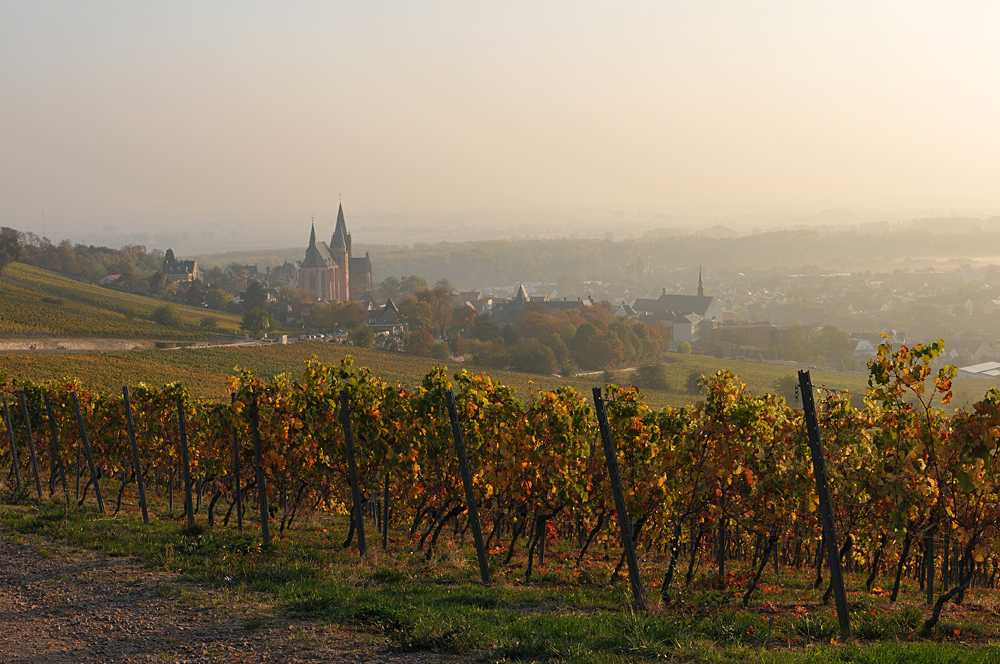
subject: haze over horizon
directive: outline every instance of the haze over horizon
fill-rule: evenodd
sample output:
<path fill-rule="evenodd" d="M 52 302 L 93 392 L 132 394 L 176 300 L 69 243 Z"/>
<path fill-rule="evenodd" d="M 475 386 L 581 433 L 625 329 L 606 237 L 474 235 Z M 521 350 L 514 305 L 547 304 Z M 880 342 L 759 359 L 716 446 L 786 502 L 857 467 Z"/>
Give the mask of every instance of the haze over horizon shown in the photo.
<path fill-rule="evenodd" d="M 331 230 L 340 193 L 356 243 L 374 243 L 555 236 L 633 236 L 662 225 L 853 223 L 924 216 L 1000 215 L 1000 93 L 993 79 L 1000 63 L 1000 47 L 993 35 L 1000 11 L 994 4 L 730 2 L 722 3 L 298 3 L 222 2 L 217 3 L 33 2 L 6 0 L 0 7 L 0 224 L 42 234 L 51 238 L 113 244 L 136 242 L 188 252 L 305 244 L 310 216 Z"/>

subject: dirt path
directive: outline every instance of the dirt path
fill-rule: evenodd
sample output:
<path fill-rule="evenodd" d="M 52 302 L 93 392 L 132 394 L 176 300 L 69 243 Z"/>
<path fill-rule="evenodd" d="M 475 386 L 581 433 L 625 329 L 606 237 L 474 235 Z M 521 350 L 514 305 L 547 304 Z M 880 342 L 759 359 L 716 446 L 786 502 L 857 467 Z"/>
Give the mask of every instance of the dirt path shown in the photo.
<path fill-rule="evenodd" d="M 370 635 L 337 627 L 280 618 L 259 602 L 236 598 L 225 590 L 188 583 L 170 572 L 151 570 L 131 560 L 81 550 L 59 542 L 13 533 L 0 527 L 0 661 L 9 664 L 64 662 L 358 662 L 439 661 L 432 654 L 413 656 L 387 652 L 384 643 Z"/>

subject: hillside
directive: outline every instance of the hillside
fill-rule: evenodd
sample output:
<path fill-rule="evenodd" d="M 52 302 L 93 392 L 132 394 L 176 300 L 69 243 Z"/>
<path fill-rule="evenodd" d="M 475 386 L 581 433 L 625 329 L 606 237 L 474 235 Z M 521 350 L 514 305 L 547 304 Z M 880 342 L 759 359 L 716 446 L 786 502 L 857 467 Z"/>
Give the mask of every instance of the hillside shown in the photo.
<path fill-rule="evenodd" d="M 49 271 L 19 263 L 10 263 L 0 277 L 0 336 L 13 337 L 17 336 L 100 337 L 157 339 L 184 339 L 203 338 L 210 336 L 198 329 L 205 315 L 217 319 L 219 331 L 233 332 L 240 327 L 240 319 L 234 315 L 179 305 L 174 305 L 186 328 L 170 328 L 148 320 L 154 311 L 166 303 L 160 300 L 116 291 L 76 281 Z"/>
<path fill-rule="evenodd" d="M 252 369 L 265 378 L 284 372 L 297 376 L 306 360 L 314 356 L 323 363 L 335 364 L 348 355 L 355 357 L 355 366 L 368 367 L 385 380 L 411 387 L 416 386 L 425 374 L 439 362 L 430 359 L 343 346 L 316 341 L 282 345 L 121 352 L 29 355 L 14 354 L 0 355 L 0 368 L 8 377 L 36 381 L 65 377 L 79 377 L 85 388 L 116 391 L 124 384 L 182 382 L 198 397 L 221 398 L 226 392 L 226 377 L 233 375 L 236 366 Z M 727 366 L 743 379 L 754 393 L 773 392 L 790 396 L 789 382 L 797 380 L 795 368 L 687 355 L 668 355 L 669 390 L 644 390 L 649 403 L 656 406 L 692 404 L 701 397 L 688 386 L 692 374 L 711 373 Z M 485 370 L 491 377 L 516 389 L 518 396 L 524 399 L 540 390 L 568 384 L 588 396 L 592 387 L 602 384 L 604 375 L 598 374 L 567 378 L 491 370 Z M 814 385 L 863 394 L 867 378 L 860 374 L 838 373 L 813 370 L 812 375 Z M 975 380 L 956 382 L 955 407 L 966 406 L 981 398 L 989 385 Z M 465 368 L 474 372 L 484 371 L 479 367 L 451 363 L 449 373 Z M 618 371 L 614 379 L 628 383 L 630 374 Z"/>

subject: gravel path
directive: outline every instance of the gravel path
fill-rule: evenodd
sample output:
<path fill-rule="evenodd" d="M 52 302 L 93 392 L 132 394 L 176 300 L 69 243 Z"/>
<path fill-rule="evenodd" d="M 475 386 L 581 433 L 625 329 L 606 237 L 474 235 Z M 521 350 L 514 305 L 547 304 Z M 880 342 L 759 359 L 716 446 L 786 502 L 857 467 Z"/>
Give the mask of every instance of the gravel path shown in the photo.
<path fill-rule="evenodd" d="M 437 661 L 439 657 L 428 655 L 403 655 L 386 651 L 385 644 L 368 634 L 312 622 L 301 622 L 275 617 L 264 604 L 238 600 L 223 590 L 190 583 L 167 571 L 151 570 L 134 561 L 77 549 L 66 544 L 0 530 L 0 661 L 9 664 L 62 662 L 356 662 Z"/>

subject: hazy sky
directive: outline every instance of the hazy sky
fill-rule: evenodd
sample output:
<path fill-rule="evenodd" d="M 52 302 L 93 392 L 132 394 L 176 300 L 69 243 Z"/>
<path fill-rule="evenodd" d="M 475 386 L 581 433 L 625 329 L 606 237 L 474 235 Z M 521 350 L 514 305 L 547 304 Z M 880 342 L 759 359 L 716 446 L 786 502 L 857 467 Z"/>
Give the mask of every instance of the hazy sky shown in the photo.
<path fill-rule="evenodd" d="M 503 237 L 506 215 L 629 211 L 629 215 L 808 215 L 832 208 L 872 214 L 1000 214 L 1000 10 L 997 3 L 919 2 L 494 2 L 69 2 L 0 0 L 0 224 L 40 232 L 43 209 L 50 237 L 174 228 L 261 228 L 282 228 L 298 237 L 312 213 L 331 227 L 340 192 L 350 218 L 368 221 L 402 216 L 469 215 Z"/>

